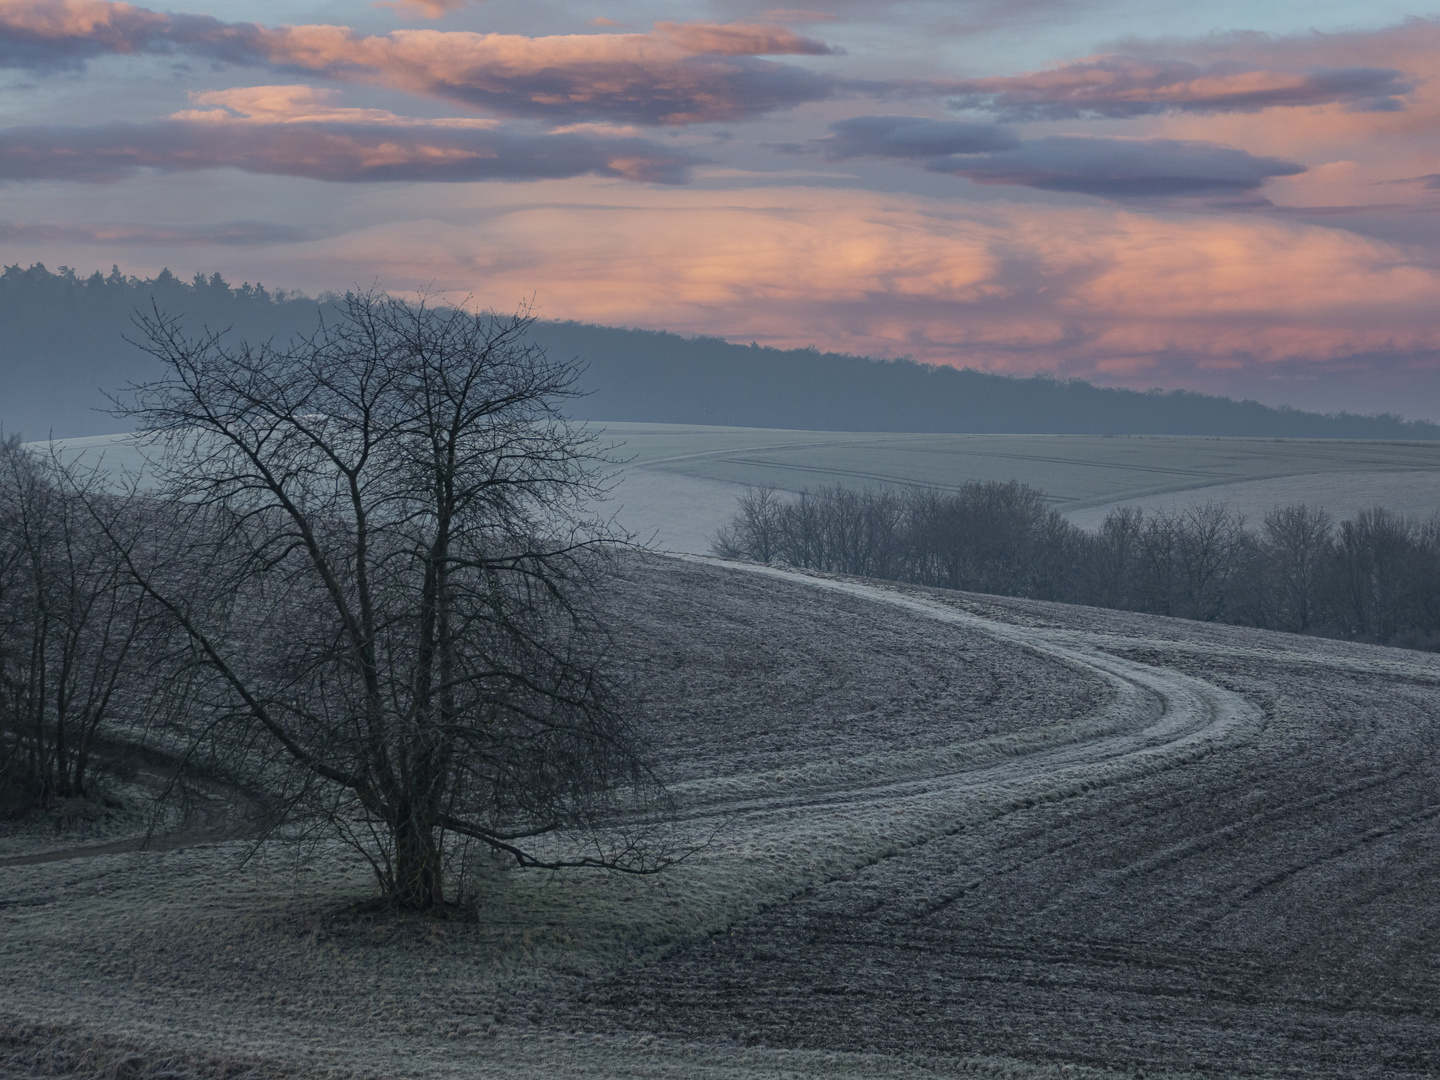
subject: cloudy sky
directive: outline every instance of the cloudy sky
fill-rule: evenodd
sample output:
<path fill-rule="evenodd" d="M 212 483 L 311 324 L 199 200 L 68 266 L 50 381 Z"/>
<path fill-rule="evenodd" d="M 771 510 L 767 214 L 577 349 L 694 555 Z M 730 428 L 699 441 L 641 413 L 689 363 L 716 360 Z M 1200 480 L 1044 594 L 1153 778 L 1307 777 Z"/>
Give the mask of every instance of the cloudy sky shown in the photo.
<path fill-rule="evenodd" d="M 537 0 L 398 0 L 388 3 L 189 0 L 158 8 L 96 0 L 0 0 L 0 262 L 151 273 L 165 266 L 310 291 L 378 283 L 398 293 L 428 288 L 504 310 L 531 296 L 540 314 L 1022 373 L 1049 372 L 1115 385 L 1189 387 L 1305 407 L 1440 415 L 1440 9 L 1382 0 L 815 0 L 806 8 L 775 8 L 757 0 L 584 3 Z"/>

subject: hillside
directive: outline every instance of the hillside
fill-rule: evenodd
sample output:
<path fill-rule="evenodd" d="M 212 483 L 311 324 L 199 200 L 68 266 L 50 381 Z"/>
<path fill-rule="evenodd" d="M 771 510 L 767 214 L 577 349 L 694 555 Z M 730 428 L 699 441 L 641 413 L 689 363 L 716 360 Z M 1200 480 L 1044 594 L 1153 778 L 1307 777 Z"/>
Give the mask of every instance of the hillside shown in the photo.
<path fill-rule="evenodd" d="M 1183 391 L 1136 392 L 1044 378 L 1013 378 L 956 368 L 818 352 L 735 345 L 719 339 L 567 322 L 540 322 L 533 331 L 535 339 L 555 355 L 582 358 L 588 366 L 571 413 L 579 419 L 840 431 L 1212 435 L 1327 438 L 1440 439 L 1440 426 L 1391 416 L 1323 415 Z M 31 439 L 96 435 L 124 430 L 124 424 L 107 414 L 106 393 L 153 375 L 155 363 L 124 339 L 137 337 L 134 314 L 154 307 L 182 318 L 188 331 L 229 330 L 235 339 L 282 340 L 312 330 L 328 302 L 245 284 L 234 288 L 218 274 L 182 281 L 167 271 L 148 281 L 113 272 L 86 277 L 63 267 L 53 273 L 38 264 L 27 269 L 9 265 L 0 276 L 0 360 L 7 380 L 0 401 L 0 426 Z"/>
<path fill-rule="evenodd" d="M 1094 609 L 877 585 L 757 568 L 648 557 L 628 564 L 609 602 L 616 646 L 647 705 L 640 721 L 682 823 L 711 842 L 659 878 L 503 871 L 482 876 L 479 923 L 374 918 L 351 905 L 374 887 L 355 853 L 314 843 L 246 863 L 246 842 L 41 862 L 0 836 L 0 955 L 13 987 L 0 1008 L 0 1052 L 11 1028 L 126 1039 L 159 1058 L 181 1054 L 255 1063 L 257 1075 L 703 1078 L 1008 1076 L 1023 1080 L 1187 1076 L 1430 1077 L 1440 1030 L 1434 958 L 1440 945 L 1437 716 L 1440 658 L 1426 654 Z"/>

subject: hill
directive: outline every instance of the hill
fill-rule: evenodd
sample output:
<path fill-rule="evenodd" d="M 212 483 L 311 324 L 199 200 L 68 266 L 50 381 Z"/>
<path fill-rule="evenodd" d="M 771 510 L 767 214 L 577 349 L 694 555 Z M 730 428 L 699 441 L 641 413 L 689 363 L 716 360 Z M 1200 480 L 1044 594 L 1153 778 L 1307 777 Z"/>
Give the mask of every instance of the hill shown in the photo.
<path fill-rule="evenodd" d="M 870 432 L 1224 435 L 1293 438 L 1440 439 L 1440 425 L 1388 415 L 1319 414 L 1185 391 L 1137 391 L 1098 387 L 1078 380 L 1009 377 L 906 360 L 880 360 L 808 349 L 778 350 L 657 331 L 614 328 L 571 322 L 540 322 L 532 333 L 553 354 L 580 357 L 589 364 L 572 413 L 579 419 Z M 267 290 L 261 285 L 230 286 L 218 273 L 182 281 L 167 270 L 149 280 L 123 275 L 117 268 L 85 277 L 64 266 L 54 273 L 38 263 L 28 269 L 9 265 L 0 275 L 0 358 L 5 375 L 0 424 L 29 438 L 89 436 L 124 430 L 124 425 L 106 414 L 106 393 L 153 375 L 153 361 L 124 338 L 136 336 L 134 313 L 155 308 L 182 318 L 190 333 L 219 329 L 256 342 L 311 331 L 330 300 Z"/>
<path fill-rule="evenodd" d="M 717 338 L 687 338 L 668 332 L 610 328 L 577 323 L 548 323 L 537 328 L 537 337 L 555 352 L 583 357 L 590 363 L 584 417 L 594 419 L 838 431 L 957 433 L 1187 435 L 1317 438 L 1440 439 L 1440 425 L 1390 415 L 1321 414 L 1181 390 L 1139 392 L 1041 376 L 1021 378 L 900 359 L 885 360 L 807 349 L 785 350 L 732 344 Z"/>
<path fill-rule="evenodd" d="M 245 840 L 109 855 L 47 828 L 0 838 L 0 953 L 10 974 L 0 1015 L 0 1076 L 332 1077 L 349 1074 L 513 1080 L 590 1076 L 743 1080 L 988 1076 L 1022 1080 L 1309 1076 L 1318 1080 L 1432 1077 L 1440 1032 L 1435 957 L 1440 954 L 1440 759 L 1440 656 L 1126 613 L 650 557 L 626 561 L 607 602 L 616 653 L 647 707 L 637 717 L 682 824 L 710 842 L 657 878 L 476 867 L 477 922 L 389 917 L 370 904 L 374 879 L 355 852 L 335 842 L 272 846 L 261 859 Z M 93 1047 L 124 1038 L 151 1052 L 117 1070 L 69 1069 L 47 1048 L 60 1032 Z M 6 1069 L 28 1030 L 30 1064 Z M 182 1072 L 184 1056 L 232 1064 Z"/>

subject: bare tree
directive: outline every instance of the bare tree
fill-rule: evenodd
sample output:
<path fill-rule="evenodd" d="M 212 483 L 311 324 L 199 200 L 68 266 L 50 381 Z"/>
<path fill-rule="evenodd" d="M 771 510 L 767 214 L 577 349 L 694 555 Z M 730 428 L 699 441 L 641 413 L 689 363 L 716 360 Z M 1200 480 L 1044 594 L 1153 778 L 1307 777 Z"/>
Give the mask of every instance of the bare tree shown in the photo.
<path fill-rule="evenodd" d="M 130 571 L 175 626 L 172 684 L 205 748 L 279 798 L 289 813 L 324 822 L 369 858 L 388 900 L 406 909 L 443 911 L 446 836 L 469 837 L 526 865 L 598 865 L 643 872 L 665 861 L 659 852 L 628 840 L 602 841 L 596 831 L 620 792 L 653 791 L 631 728 L 605 675 L 604 634 L 586 603 L 614 535 L 586 509 L 599 496 L 603 448 L 564 420 L 556 404 L 572 392 L 578 370 L 526 342 L 529 317 L 476 316 L 371 294 L 347 297 L 341 320 L 286 348 L 229 346 L 217 335 L 188 340 L 173 318 L 143 318 L 147 349 L 166 366 L 161 380 L 135 388 L 135 404 L 124 411 L 159 449 L 165 501 Z M 537 837 L 571 826 L 589 827 L 590 849 L 536 849 Z"/>
<path fill-rule="evenodd" d="M 1407 623 L 1408 608 L 1413 602 L 1412 589 L 1420 561 L 1421 530 L 1412 522 L 1381 507 L 1360 511 L 1354 518 L 1341 523 L 1334 545 L 1333 567 L 1340 620 L 1347 633 L 1387 642 Z"/>
<path fill-rule="evenodd" d="M 1136 591 L 1135 578 L 1140 557 L 1143 512 L 1136 506 L 1122 506 L 1108 513 L 1092 543 L 1090 551 L 1091 586 L 1094 602 L 1103 607 L 1125 607 L 1133 604 Z"/>
<path fill-rule="evenodd" d="M 1303 633 L 1310 629 L 1320 603 L 1326 567 L 1332 552 L 1333 519 L 1325 510 L 1300 504 L 1273 509 L 1264 518 L 1264 550 L 1270 572 L 1275 620 L 1282 628 Z"/>
<path fill-rule="evenodd" d="M 738 497 L 739 509 L 733 521 L 719 530 L 712 544 L 714 553 L 724 558 L 752 560 L 763 563 L 770 563 L 780 556 L 783 540 L 782 532 L 783 506 L 780 496 L 772 489 L 747 486 L 744 492 Z"/>
<path fill-rule="evenodd" d="M 1139 561 L 1140 571 L 1137 592 L 1140 610 L 1166 615 L 1172 614 L 1178 590 L 1177 581 L 1179 576 L 1178 543 L 1179 522 L 1176 515 L 1161 511 L 1144 518 L 1139 534 Z"/>
<path fill-rule="evenodd" d="M 1081 546 L 1078 531 L 1046 505 L 1043 494 L 1023 484 L 973 481 L 950 493 L 918 488 L 900 492 L 890 489 L 851 490 L 837 485 L 801 491 L 795 498 L 781 501 L 773 492 L 749 489 L 740 497 L 737 515 L 718 534 L 711 548 L 722 556 L 772 561 L 830 572 L 913 581 L 925 584 L 1053 598 L 1071 593 Z"/>
<path fill-rule="evenodd" d="M 1206 621 L 1217 619 L 1224 611 L 1230 591 L 1229 585 L 1241 562 L 1241 554 L 1249 537 L 1245 530 L 1243 517 L 1232 511 L 1223 503 L 1208 503 L 1189 507 L 1176 516 L 1174 526 L 1175 558 L 1179 572 L 1182 612 L 1186 617 Z"/>
<path fill-rule="evenodd" d="M 32 805 L 49 806 L 54 800 L 90 794 L 94 749 L 106 726 L 143 696 L 141 667 L 134 662 L 152 619 L 142 593 L 128 580 L 120 553 L 105 532 L 120 539 L 128 525 L 116 515 L 124 507 L 97 494 L 94 474 L 64 468 L 54 459 L 26 449 L 13 438 L 0 442 L 0 735 L 4 740 L 0 766 Z M 105 514 L 106 530 L 100 527 L 93 511 Z"/>

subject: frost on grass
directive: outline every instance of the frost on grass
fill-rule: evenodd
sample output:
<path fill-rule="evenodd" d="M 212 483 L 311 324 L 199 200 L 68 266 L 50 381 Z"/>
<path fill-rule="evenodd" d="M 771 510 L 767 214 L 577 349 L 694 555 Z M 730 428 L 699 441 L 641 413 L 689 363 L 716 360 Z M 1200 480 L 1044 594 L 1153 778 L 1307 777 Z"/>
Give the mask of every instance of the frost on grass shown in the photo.
<path fill-rule="evenodd" d="M 1431 839 L 1440 801 L 1434 746 L 1440 658 L 1112 612 L 640 559 L 612 599 L 614 645 L 633 673 L 656 766 L 676 791 L 681 826 L 712 842 L 657 879 L 483 870 L 481 923 L 379 918 L 351 905 L 366 894 L 365 871 L 322 846 L 299 872 L 288 855 L 234 867 L 238 845 L 0 868 L 0 964 L 19 974 L 10 1009 L 29 1022 L 77 1024 L 175 1050 L 280 1062 L 308 1071 L 356 1067 L 379 1075 L 856 1076 L 1082 1076 L 1277 1071 L 1299 1062 L 1310 1076 L 1421 1075 L 1440 1031 L 1433 1000 L 1440 853 Z"/>

